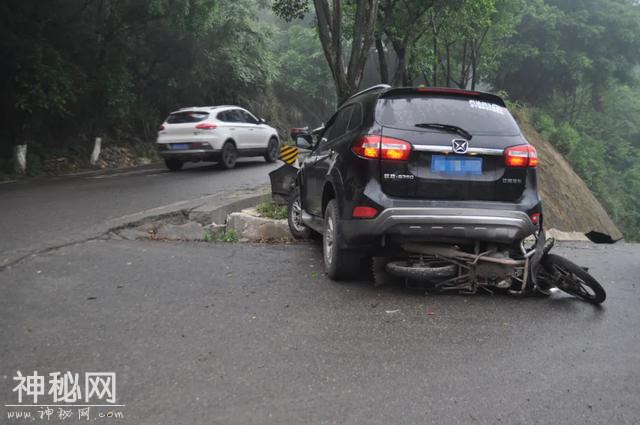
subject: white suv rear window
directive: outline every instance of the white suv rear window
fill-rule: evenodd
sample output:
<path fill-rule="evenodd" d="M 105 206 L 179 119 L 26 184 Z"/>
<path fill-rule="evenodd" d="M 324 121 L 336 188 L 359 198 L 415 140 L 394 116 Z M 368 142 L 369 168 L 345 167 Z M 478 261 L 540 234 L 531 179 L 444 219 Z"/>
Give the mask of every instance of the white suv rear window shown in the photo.
<path fill-rule="evenodd" d="M 166 122 L 170 124 L 191 123 L 199 122 L 204 120 L 209 117 L 209 113 L 196 111 L 182 111 L 180 112 L 173 113 L 167 118 Z"/>

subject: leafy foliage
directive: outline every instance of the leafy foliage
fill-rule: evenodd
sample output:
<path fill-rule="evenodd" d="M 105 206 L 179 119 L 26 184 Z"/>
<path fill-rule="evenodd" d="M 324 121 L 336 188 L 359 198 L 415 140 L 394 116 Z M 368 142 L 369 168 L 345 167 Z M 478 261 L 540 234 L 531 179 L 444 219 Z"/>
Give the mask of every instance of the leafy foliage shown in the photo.
<path fill-rule="evenodd" d="M 538 0 L 527 4 L 517 31 L 509 39 L 510 46 L 491 80 L 493 85 L 509 92 L 511 96 L 534 106 L 533 120 L 538 129 L 564 154 L 585 181 L 601 200 L 613 218 L 629 239 L 640 239 L 640 199 L 639 195 L 640 125 L 637 118 L 640 113 L 640 75 L 637 70 L 640 60 L 640 7 L 633 2 L 624 0 L 586 0 L 578 3 L 566 0 Z"/>
<path fill-rule="evenodd" d="M 6 146 L 34 139 L 53 145 L 66 142 L 64 136 L 72 131 L 87 138 L 120 132 L 134 133 L 147 140 L 154 137 L 157 124 L 168 111 L 186 104 L 202 104 L 240 102 L 243 92 L 267 87 L 276 75 L 276 62 L 270 50 L 272 29 L 258 20 L 258 6 L 252 0 L 156 0 L 145 2 L 131 0 L 119 1 L 54 0 L 46 2 L 9 0 L 2 5 L 2 60 L 0 70 L 5 85 L 0 107 L 9 124 L 0 135 Z"/>
<path fill-rule="evenodd" d="M 310 10 L 309 4 L 308 0 L 274 0 L 273 7 L 274 12 L 279 16 L 288 22 L 297 19 L 303 19 Z"/>
<path fill-rule="evenodd" d="M 277 32 L 274 41 L 274 51 L 278 64 L 278 73 L 276 83 L 282 90 L 301 95 L 308 100 L 321 105 L 323 109 L 331 109 L 335 104 L 335 90 L 332 82 L 332 78 L 320 45 L 315 29 L 302 25 L 292 25 Z"/>

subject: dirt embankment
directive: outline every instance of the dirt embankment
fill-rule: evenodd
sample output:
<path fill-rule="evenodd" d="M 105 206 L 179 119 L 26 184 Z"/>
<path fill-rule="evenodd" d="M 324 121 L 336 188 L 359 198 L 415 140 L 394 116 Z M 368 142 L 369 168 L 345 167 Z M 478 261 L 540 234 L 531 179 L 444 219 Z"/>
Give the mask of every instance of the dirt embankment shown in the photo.
<path fill-rule="evenodd" d="M 538 175 L 538 186 L 543 201 L 545 228 L 554 228 L 565 231 L 572 231 L 584 233 L 593 230 L 609 234 L 615 239 L 621 238 L 622 234 L 603 207 L 583 181 L 574 171 L 570 165 L 559 152 L 530 125 L 520 120 L 520 126 L 529 142 L 534 145 L 541 160 Z"/>

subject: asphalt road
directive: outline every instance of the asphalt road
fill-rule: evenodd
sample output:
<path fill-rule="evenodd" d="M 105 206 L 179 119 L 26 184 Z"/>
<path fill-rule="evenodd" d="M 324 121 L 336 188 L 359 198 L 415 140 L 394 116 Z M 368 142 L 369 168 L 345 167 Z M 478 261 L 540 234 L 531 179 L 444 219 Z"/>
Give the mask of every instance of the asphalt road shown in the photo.
<path fill-rule="evenodd" d="M 543 299 L 518 299 L 506 296 L 427 295 L 395 287 L 375 289 L 362 282 L 333 283 L 322 274 L 320 248 L 316 245 L 185 244 L 96 240 L 30 257 L 0 273 L 0 398 L 8 405 L 16 402 L 13 377 L 18 369 L 25 373 L 108 371 L 117 373 L 117 400 L 125 406 L 114 409 L 125 416 L 116 423 L 137 424 L 591 424 L 640 424 L 640 246 L 623 244 L 613 246 L 563 245 L 556 251 L 589 266 L 609 293 L 601 309 L 558 293 Z M 94 418 L 102 407 L 91 411 Z"/>
<path fill-rule="evenodd" d="M 92 227 L 111 219 L 148 209 L 216 193 L 221 191 L 252 188 L 269 182 L 268 173 L 279 165 L 268 164 L 261 158 L 241 159 L 234 170 L 222 170 L 213 165 L 192 164 L 176 174 L 159 165 L 107 172 L 91 173 L 67 177 L 34 179 L 0 184 L 0 265 L 9 252 L 19 250 L 27 252 L 36 250 L 41 246 L 59 241 L 64 242 Z"/>

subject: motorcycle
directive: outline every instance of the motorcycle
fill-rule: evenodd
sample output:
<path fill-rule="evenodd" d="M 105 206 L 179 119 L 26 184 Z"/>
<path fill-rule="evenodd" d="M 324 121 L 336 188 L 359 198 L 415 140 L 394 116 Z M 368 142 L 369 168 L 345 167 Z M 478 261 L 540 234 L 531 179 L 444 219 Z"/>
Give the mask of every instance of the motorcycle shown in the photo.
<path fill-rule="evenodd" d="M 549 253 L 554 246 L 555 240 L 545 238 L 544 231 L 540 230 L 530 241 L 522 241 L 517 248 L 493 245 L 476 242 L 472 248 L 452 245 L 422 244 L 410 243 L 400 246 L 406 255 L 401 258 L 384 258 L 378 257 L 373 259 L 373 276 L 375 285 L 383 285 L 398 277 L 404 278 L 408 287 L 417 284 L 438 292 L 455 291 L 462 293 L 473 294 L 481 290 L 492 293 L 496 290 L 506 290 L 509 294 L 520 296 L 539 294 L 548 295 L 555 288 L 593 304 L 601 304 L 606 298 L 606 292 L 596 279 L 588 273 L 587 269 L 579 266 L 561 256 Z"/>

